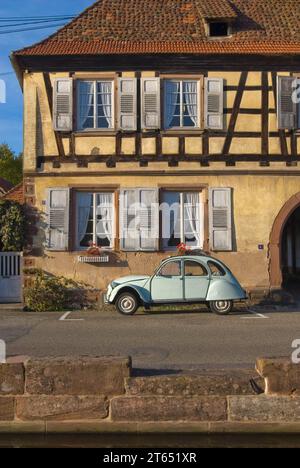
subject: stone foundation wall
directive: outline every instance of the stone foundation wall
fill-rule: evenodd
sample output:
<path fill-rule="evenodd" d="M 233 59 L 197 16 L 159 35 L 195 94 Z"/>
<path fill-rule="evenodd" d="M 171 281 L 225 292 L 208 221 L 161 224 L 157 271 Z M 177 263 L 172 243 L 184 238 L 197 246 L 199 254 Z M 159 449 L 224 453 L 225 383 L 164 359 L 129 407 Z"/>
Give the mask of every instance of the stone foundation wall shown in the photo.
<path fill-rule="evenodd" d="M 257 359 L 257 374 L 255 370 L 202 371 L 196 375 L 175 375 L 136 377 L 132 376 L 131 359 L 127 357 L 69 357 L 63 358 L 26 359 L 21 362 L 10 362 L 0 365 L 0 432 L 8 428 L 8 424 L 16 424 L 19 430 L 31 423 L 35 424 L 53 422 L 69 424 L 69 428 L 85 422 L 93 425 L 94 429 L 98 429 L 107 423 L 113 431 L 125 424 L 152 424 L 152 429 L 159 428 L 162 424 L 177 423 L 179 427 L 187 423 L 199 424 L 208 423 L 224 424 L 231 428 L 245 425 L 269 423 L 274 425 L 283 423 L 294 424 L 300 423 L 300 365 L 291 364 L 287 359 Z M 250 383 L 251 378 L 256 378 L 257 388 L 266 389 L 262 395 L 256 395 Z M 297 427 L 300 432 L 300 424 Z"/>

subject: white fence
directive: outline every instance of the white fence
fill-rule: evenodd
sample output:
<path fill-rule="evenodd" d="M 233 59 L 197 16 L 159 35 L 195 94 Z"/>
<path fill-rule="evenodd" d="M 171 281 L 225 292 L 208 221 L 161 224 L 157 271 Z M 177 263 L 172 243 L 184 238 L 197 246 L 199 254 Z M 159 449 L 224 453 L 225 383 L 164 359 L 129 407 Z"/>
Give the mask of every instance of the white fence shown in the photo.
<path fill-rule="evenodd" d="M 0 252 L 0 303 L 18 303 L 22 301 L 22 253 L 12 253 Z"/>

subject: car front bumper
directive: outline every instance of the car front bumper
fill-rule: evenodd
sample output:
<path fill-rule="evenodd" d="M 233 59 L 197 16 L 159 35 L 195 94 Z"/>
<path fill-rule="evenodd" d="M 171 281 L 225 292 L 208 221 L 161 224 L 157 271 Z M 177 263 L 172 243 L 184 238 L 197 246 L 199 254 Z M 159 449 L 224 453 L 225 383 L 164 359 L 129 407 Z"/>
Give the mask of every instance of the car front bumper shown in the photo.
<path fill-rule="evenodd" d="M 104 304 L 109 304 L 108 298 L 106 292 L 103 296 L 103 300 Z"/>
<path fill-rule="evenodd" d="M 112 294 L 113 289 L 111 285 L 109 283 L 109 285 L 106 292 L 105 293 L 103 297 L 103 300 L 105 304 L 110 304 L 111 302 L 110 303 L 110 298 Z"/>

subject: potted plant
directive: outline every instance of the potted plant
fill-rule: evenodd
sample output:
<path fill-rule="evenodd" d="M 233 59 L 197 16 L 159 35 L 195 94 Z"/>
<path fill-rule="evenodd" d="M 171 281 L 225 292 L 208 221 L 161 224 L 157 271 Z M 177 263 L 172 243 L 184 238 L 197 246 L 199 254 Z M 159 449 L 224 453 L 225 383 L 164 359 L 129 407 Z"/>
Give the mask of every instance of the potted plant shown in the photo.
<path fill-rule="evenodd" d="M 187 244 L 181 243 L 177 245 L 178 254 L 181 255 L 187 255 L 191 250 L 191 248 L 186 245 Z"/>
<path fill-rule="evenodd" d="M 89 244 L 89 246 L 87 250 L 87 255 L 89 256 L 93 256 L 93 257 L 102 255 L 101 254 L 101 247 L 97 246 L 94 242 L 90 241 Z"/>

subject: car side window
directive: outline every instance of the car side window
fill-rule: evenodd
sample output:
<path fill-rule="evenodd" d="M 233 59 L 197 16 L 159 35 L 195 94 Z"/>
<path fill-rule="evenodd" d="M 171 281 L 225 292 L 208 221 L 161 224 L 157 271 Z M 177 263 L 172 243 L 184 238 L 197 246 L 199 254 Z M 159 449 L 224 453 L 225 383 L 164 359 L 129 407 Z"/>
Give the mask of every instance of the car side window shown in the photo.
<path fill-rule="evenodd" d="M 208 274 L 207 270 L 199 263 L 194 261 L 185 261 L 184 268 L 184 275 L 189 277 L 193 277 L 197 276 L 198 277 L 203 276 L 207 276 Z"/>
<path fill-rule="evenodd" d="M 208 264 L 209 267 L 211 272 L 211 275 L 215 277 L 220 276 L 225 276 L 226 274 L 225 270 L 218 264 L 212 261 L 209 261 Z"/>
<path fill-rule="evenodd" d="M 170 262 L 166 263 L 168 264 L 163 265 L 158 274 L 160 276 L 166 277 L 175 276 L 181 276 L 181 261 L 174 261 Z"/>

